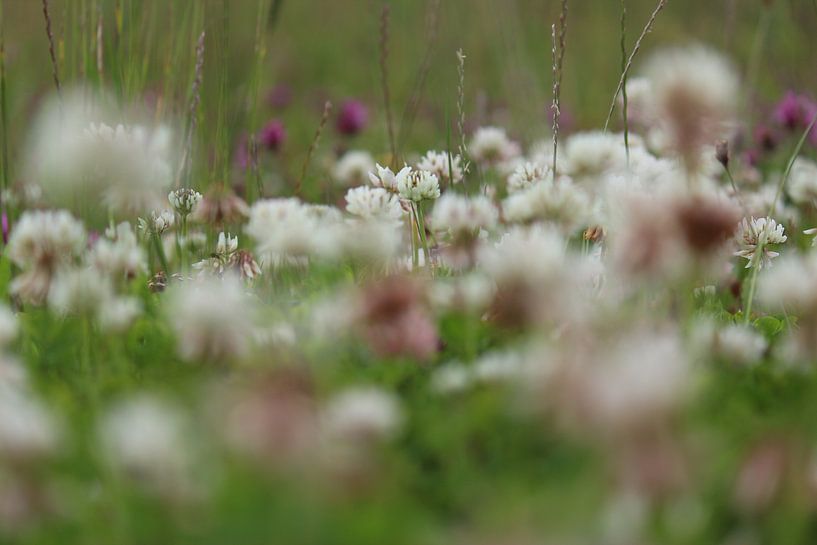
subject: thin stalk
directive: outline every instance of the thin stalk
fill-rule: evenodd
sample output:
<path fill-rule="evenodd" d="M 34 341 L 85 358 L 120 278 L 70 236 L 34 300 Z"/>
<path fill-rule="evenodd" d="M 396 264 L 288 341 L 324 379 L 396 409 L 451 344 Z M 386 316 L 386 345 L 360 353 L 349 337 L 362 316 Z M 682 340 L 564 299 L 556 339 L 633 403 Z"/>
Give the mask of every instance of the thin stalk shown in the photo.
<path fill-rule="evenodd" d="M 382 9 L 380 21 L 380 35 L 379 46 L 380 52 L 379 61 L 381 80 L 381 84 L 389 143 L 391 156 L 391 168 L 396 169 L 398 163 L 397 158 L 396 146 L 391 106 L 390 92 L 388 82 L 388 61 L 389 51 L 388 47 L 389 33 L 390 8 L 388 4 L 384 4 Z"/>
<path fill-rule="evenodd" d="M 555 24 L 552 28 L 553 78 L 553 123 L 552 127 L 553 135 L 553 168 L 555 174 L 556 168 L 559 134 L 559 125 L 561 110 L 561 103 L 560 98 L 566 40 L 567 16 L 567 0 L 562 0 L 559 22 L 558 45 L 558 55 L 557 51 L 556 29 Z"/>
<path fill-rule="evenodd" d="M 746 77 L 746 94 L 744 97 L 744 105 L 747 109 L 749 113 L 749 126 L 750 130 L 754 124 L 754 113 L 752 108 L 748 108 L 753 95 L 756 91 L 761 59 L 764 47 L 768 36 L 773 14 L 771 4 L 764 6 L 764 10 L 759 20 L 753 41 Z"/>
<path fill-rule="evenodd" d="M 623 101 L 622 110 L 623 126 L 625 149 L 627 164 L 629 166 L 630 157 L 629 140 L 628 106 L 627 83 L 627 75 L 625 71 L 627 62 L 626 35 L 626 25 L 627 17 L 626 0 L 621 0 L 621 38 L 620 42 L 621 56 L 621 69 L 624 76 L 624 83 L 622 87 L 622 97 Z"/>
<path fill-rule="evenodd" d="M 466 58 L 461 48 L 456 52 L 458 63 L 458 78 L 457 95 L 458 131 L 460 140 L 459 149 L 460 156 L 463 163 L 462 168 L 464 173 L 468 173 L 469 165 L 466 159 L 467 153 L 465 129 L 465 62 Z"/>
<path fill-rule="evenodd" d="M 4 35 L 5 23 L 3 8 L 4 2 L 0 1 L 0 127 L 2 130 L 2 189 L 5 190 L 9 187 L 9 171 L 10 167 L 9 163 L 8 144 L 8 110 L 6 81 L 5 62 L 5 39 Z"/>
<path fill-rule="evenodd" d="M 811 132 L 817 122 L 817 115 L 815 115 L 812 121 L 802 135 L 790 157 L 783 175 L 781 178 L 776 191 L 775 197 L 770 206 L 768 217 L 773 217 L 776 211 L 777 203 L 789 178 L 794 164 Z M 767 236 L 767 232 L 765 228 L 758 242 L 753 258 L 752 269 L 746 306 L 745 322 L 749 324 L 755 293 L 758 274 L 762 260 L 763 252 Z"/>
<path fill-rule="evenodd" d="M 330 101 L 325 102 L 323 113 L 318 127 L 308 150 L 307 155 L 302 166 L 302 169 L 296 186 L 295 195 L 300 197 L 302 189 L 303 182 L 305 178 L 313 155 L 319 144 L 322 133 L 327 122 L 332 109 L 332 105 Z"/>
<path fill-rule="evenodd" d="M 399 135 L 397 143 L 397 150 L 401 151 L 406 141 L 410 135 L 423 94 L 428 74 L 430 70 L 438 35 L 438 27 L 440 0 L 430 0 L 427 13 L 426 25 L 427 29 L 426 43 L 427 47 L 421 64 L 416 75 L 412 92 L 401 117 Z"/>
<path fill-rule="evenodd" d="M 163 270 L 169 279 L 170 271 L 168 265 L 167 259 L 165 254 L 162 242 L 159 233 L 153 232 L 151 236 L 154 246 L 156 252 Z"/>
<path fill-rule="evenodd" d="M 667 0 L 660 0 L 652 13 L 648 21 L 639 37 L 636 41 L 633 49 L 628 58 L 613 96 L 607 117 L 604 126 L 604 132 L 607 132 L 611 120 L 613 115 L 618 97 L 626 81 L 627 76 L 632 66 L 634 59 L 640 50 L 644 39 L 651 31 L 654 26 L 657 17 L 666 5 Z"/>
<path fill-rule="evenodd" d="M 422 203 L 414 203 L 417 222 L 417 231 L 423 248 L 425 265 L 430 270 L 431 268 L 431 262 L 426 234 L 425 231 L 425 226 L 424 213 L 422 207 Z"/>
<path fill-rule="evenodd" d="M 61 91 L 61 88 L 55 47 L 54 36 L 52 29 L 52 23 L 50 15 L 48 0 L 42 0 L 42 9 L 45 22 L 45 29 L 49 44 L 49 54 L 51 59 L 53 80 L 58 94 L 59 95 Z"/>

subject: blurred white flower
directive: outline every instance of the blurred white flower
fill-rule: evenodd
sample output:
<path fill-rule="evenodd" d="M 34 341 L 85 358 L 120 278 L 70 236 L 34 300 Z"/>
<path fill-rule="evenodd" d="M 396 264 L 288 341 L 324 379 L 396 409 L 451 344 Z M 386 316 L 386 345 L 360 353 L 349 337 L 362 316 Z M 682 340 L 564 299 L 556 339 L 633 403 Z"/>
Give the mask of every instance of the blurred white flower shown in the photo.
<path fill-rule="evenodd" d="M 404 216 L 404 212 L 397 196 L 383 188 L 364 186 L 348 189 L 345 197 L 347 212 L 355 216 L 365 219 L 392 220 L 399 220 Z"/>
<path fill-rule="evenodd" d="M 461 165 L 461 156 L 454 154 L 450 154 L 443 152 L 432 151 L 427 152 L 416 165 L 416 169 L 426 171 L 436 175 L 438 179 L 442 182 L 457 184 L 462 181 L 463 175 L 463 171 Z"/>
<path fill-rule="evenodd" d="M 468 147 L 469 152 L 473 159 L 481 163 L 490 164 L 495 164 L 507 161 L 519 155 L 520 149 L 518 145 L 509 139 L 505 130 L 498 127 L 481 127 L 476 130 Z"/>
<path fill-rule="evenodd" d="M 37 458 L 53 453 L 58 445 L 58 429 L 51 413 L 28 393 L 13 387 L 5 386 L 0 386 L 0 458 L 6 458 L 23 463 L 29 462 Z"/>
<path fill-rule="evenodd" d="M 180 356 L 187 361 L 198 361 L 202 360 L 225 363 L 246 356 L 250 348 L 253 325 L 252 314 L 253 306 L 251 300 L 238 280 L 231 276 L 226 276 L 222 279 L 204 278 L 199 281 L 188 281 L 167 290 L 167 313 L 177 337 L 177 349 Z"/>
<path fill-rule="evenodd" d="M 453 193 L 445 193 L 435 204 L 429 219 L 432 228 L 439 231 L 447 231 L 455 238 L 465 235 L 473 236 L 482 229 L 488 230 L 493 228 L 498 220 L 498 212 L 492 201 L 488 197 L 478 196 L 471 198 Z"/>
<path fill-rule="evenodd" d="M 106 230 L 105 236 L 96 241 L 89 253 L 88 259 L 94 268 L 110 277 L 113 281 L 130 279 L 147 271 L 147 259 L 145 250 L 139 242 L 129 223 L 124 222 L 111 229 Z"/>
<path fill-rule="evenodd" d="M 137 397 L 123 401 L 111 408 L 99 425 L 99 439 L 105 455 L 112 466 L 148 488 L 163 493 L 176 493 L 188 485 L 186 481 L 190 476 L 190 445 L 187 439 L 184 418 L 176 408 L 156 398 L 144 394 Z"/>
<path fill-rule="evenodd" d="M 788 182 L 788 192 L 793 201 L 798 204 L 814 204 L 817 200 L 817 163 L 808 159 L 801 157 L 797 157 L 793 163 Z"/>
<path fill-rule="evenodd" d="M 548 166 L 539 163 L 527 162 L 522 165 L 518 166 L 508 178 L 507 183 L 507 188 L 509 193 L 513 193 L 530 188 L 532 186 L 552 178 L 552 172 Z"/>
<path fill-rule="evenodd" d="M 571 183 L 568 178 L 560 178 L 555 182 L 548 180 L 536 183 L 529 188 L 512 194 L 502 204 L 504 219 L 509 222 L 524 223 L 540 221 L 553 225 L 568 236 L 580 228 L 588 225 L 591 219 L 591 205 L 590 200 L 586 193 Z"/>
<path fill-rule="evenodd" d="M 34 304 L 42 303 L 48 294 L 52 277 L 58 268 L 70 263 L 83 252 L 86 240 L 86 233 L 82 224 L 65 211 L 29 211 L 24 213 L 12 231 L 7 248 L 7 254 L 12 261 L 23 270 L 22 274 L 15 278 L 11 286 L 11 292 Z"/>
<path fill-rule="evenodd" d="M 371 154 L 365 151 L 349 151 L 343 155 L 339 161 L 335 164 L 333 171 L 333 178 L 341 185 L 347 187 L 361 185 L 365 184 L 371 171 L 375 168 L 375 162 Z"/>
<path fill-rule="evenodd" d="M 329 401 L 323 411 L 322 424 L 324 430 L 330 438 L 354 442 L 364 442 L 390 438 L 398 432 L 403 421 L 403 417 L 398 400 L 390 393 L 384 390 L 372 387 L 359 387 L 342 391 Z"/>

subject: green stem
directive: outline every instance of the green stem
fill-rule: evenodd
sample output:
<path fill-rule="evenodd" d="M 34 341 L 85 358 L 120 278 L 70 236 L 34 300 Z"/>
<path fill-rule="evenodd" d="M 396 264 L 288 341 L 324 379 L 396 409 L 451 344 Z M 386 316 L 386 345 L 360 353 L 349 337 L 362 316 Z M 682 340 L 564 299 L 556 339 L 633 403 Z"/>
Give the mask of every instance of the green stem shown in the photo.
<path fill-rule="evenodd" d="M 161 264 L 162 268 L 165 273 L 169 278 L 170 272 L 162 243 L 160 236 L 157 232 L 153 232 L 151 236 L 157 254 Z"/>

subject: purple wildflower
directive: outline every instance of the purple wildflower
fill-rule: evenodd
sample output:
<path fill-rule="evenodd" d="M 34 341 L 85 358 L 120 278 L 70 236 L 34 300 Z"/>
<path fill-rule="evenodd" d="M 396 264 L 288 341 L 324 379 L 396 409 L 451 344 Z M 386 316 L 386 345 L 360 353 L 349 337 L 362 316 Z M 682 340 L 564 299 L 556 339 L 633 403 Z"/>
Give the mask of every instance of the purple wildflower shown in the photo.
<path fill-rule="evenodd" d="M 281 120 L 273 119 L 266 124 L 260 131 L 259 140 L 262 146 L 271 151 L 277 151 L 283 144 L 286 139 L 286 130 Z"/>
<path fill-rule="evenodd" d="M 365 128 L 368 123 L 369 115 L 367 107 L 361 101 L 355 100 L 348 100 L 342 104 L 337 119 L 336 127 L 338 132 L 342 134 L 352 136 L 357 134 Z"/>

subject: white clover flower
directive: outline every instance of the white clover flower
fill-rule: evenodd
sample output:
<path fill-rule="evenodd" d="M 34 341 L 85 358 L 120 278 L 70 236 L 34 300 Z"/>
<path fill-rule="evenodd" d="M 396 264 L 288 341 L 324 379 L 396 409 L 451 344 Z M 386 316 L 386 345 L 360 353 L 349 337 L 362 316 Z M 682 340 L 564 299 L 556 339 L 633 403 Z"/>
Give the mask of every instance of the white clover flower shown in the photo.
<path fill-rule="evenodd" d="M 10 289 L 11 293 L 18 295 L 28 302 L 39 304 L 47 297 L 53 275 L 57 269 L 70 263 L 81 254 L 85 246 L 86 236 L 84 226 L 65 211 L 33 211 L 24 213 L 12 231 L 7 248 L 7 255 L 24 272 L 14 279 Z"/>
<path fill-rule="evenodd" d="M 109 278 L 100 274 L 97 270 L 90 268 L 65 268 L 59 270 L 52 283 L 48 298 L 49 307 L 57 313 L 62 314 L 92 315 L 114 297 L 114 292 Z"/>
<path fill-rule="evenodd" d="M 18 460 L 25 462 L 35 457 L 41 457 L 53 453 L 58 445 L 58 429 L 51 413 L 40 403 L 29 394 L 13 387 L 0 387 L 0 459 L 7 458 Z"/>
<path fill-rule="evenodd" d="M 228 275 L 223 279 L 206 278 L 199 281 L 184 283 L 167 290 L 166 310 L 177 337 L 177 351 L 182 358 L 189 361 L 202 361 L 227 362 L 234 359 L 239 359 L 249 352 L 253 327 L 252 315 L 252 304 L 238 280 Z"/>
<path fill-rule="evenodd" d="M 202 199 L 202 195 L 198 192 L 192 189 L 186 188 L 181 188 L 170 192 L 168 195 L 168 201 L 178 215 L 185 217 L 192 213 L 195 208 Z"/>
<path fill-rule="evenodd" d="M 363 151 L 348 151 L 335 165 L 333 171 L 333 178 L 340 184 L 347 187 L 365 184 L 370 173 L 375 167 L 375 162 L 370 153 Z"/>
<path fill-rule="evenodd" d="M 334 241 L 335 232 L 331 229 L 341 218 L 339 211 L 330 212 L 321 208 L 306 205 L 294 197 L 286 199 L 271 199 L 258 201 L 251 208 L 249 221 L 245 230 L 257 243 L 257 252 L 262 261 L 274 266 L 285 263 L 302 263 L 310 257 L 318 254 Z"/>
<path fill-rule="evenodd" d="M 121 333 L 127 330 L 132 324 L 142 313 L 143 309 L 140 301 L 134 297 L 115 297 L 104 302 L 97 310 L 97 322 L 103 331 L 117 333 Z"/>
<path fill-rule="evenodd" d="M 574 185 L 566 177 L 554 182 L 548 180 L 540 182 L 527 189 L 512 194 L 502 203 L 503 215 L 506 221 L 520 223 L 527 223 L 537 221 L 541 221 L 554 225 L 567 235 L 573 233 L 578 229 L 587 225 L 591 219 L 592 209 L 590 200 L 586 193 Z"/>
<path fill-rule="evenodd" d="M 527 162 L 522 165 L 518 166 L 508 178 L 507 183 L 507 188 L 509 193 L 513 193 L 530 188 L 532 186 L 552 178 L 552 171 L 545 165 L 535 162 Z"/>
<path fill-rule="evenodd" d="M 817 310 L 817 255 L 811 254 L 804 256 L 794 254 L 785 256 L 771 269 L 760 274 L 758 279 L 757 296 L 759 302 L 765 306 L 776 310 L 780 308 L 801 313 L 812 313 Z"/>
<path fill-rule="evenodd" d="M 376 172 L 369 172 L 369 179 L 373 186 L 382 188 L 392 192 L 397 192 L 397 175 L 389 168 L 376 164 Z M 410 167 L 406 166 L 397 174 L 410 171 Z"/>
<path fill-rule="evenodd" d="M 328 436 L 335 439 L 350 441 L 365 441 L 387 439 L 395 435 L 399 430 L 403 420 L 402 412 L 398 401 L 393 394 L 381 389 L 372 387 L 357 387 L 341 392 L 329 401 L 323 412 L 322 425 Z"/>
<path fill-rule="evenodd" d="M 401 225 L 393 221 L 370 219 L 353 219 L 338 225 L 336 241 L 333 248 L 337 255 L 332 255 L 331 251 L 323 251 L 327 257 L 341 258 L 353 261 L 374 264 L 383 264 L 398 256 L 402 241 Z"/>
<path fill-rule="evenodd" d="M 365 219 L 390 220 L 399 220 L 404 216 L 404 212 L 397 196 L 383 188 L 364 186 L 348 189 L 345 197 L 347 212 L 355 216 Z"/>
<path fill-rule="evenodd" d="M 152 234 L 154 233 L 160 235 L 166 231 L 173 228 L 175 224 L 175 215 L 172 210 L 165 209 L 160 211 L 153 210 L 147 219 L 139 218 L 138 223 L 140 231 L 146 234 Z"/>
<path fill-rule="evenodd" d="M 598 131 L 592 132 L 579 133 L 569 137 L 566 142 L 564 164 L 567 173 L 575 178 L 593 178 L 609 172 L 619 172 L 625 169 L 627 165 L 626 152 L 623 142 L 623 136 Z"/>
<path fill-rule="evenodd" d="M 220 232 L 218 238 L 215 253 L 220 256 L 228 257 L 237 250 L 239 241 L 237 236 L 232 236 L 228 233 Z"/>
<path fill-rule="evenodd" d="M 426 171 L 436 175 L 439 180 L 444 182 L 456 184 L 462 181 L 463 175 L 463 171 L 461 165 L 461 157 L 458 155 L 434 151 L 427 152 L 416 165 L 416 169 Z"/>
<path fill-rule="evenodd" d="M 797 157 L 793 163 L 788 182 L 788 192 L 793 201 L 798 204 L 811 204 L 817 202 L 817 163 L 801 157 Z"/>
<path fill-rule="evenodd" d="M 651 83 L 649 79 L 642 77 L 632 77 L 627 80 L 626 89 L 628 104 L 628 119 L 630 122 L 642 125 L 649 125 L 654 121 L 655 113 L 654 95 Z M 623 103 L 623 95 L 619 95 L 619 102 L 621 106 Z"/>
<path fill-rule="evenodd" d="M 452 193 L 447 193 L 436 202 L 429 219 L 432 227 L 436 230 L 446 230 L 455 237 L 462 235 L 474 235 L 482 229 L 489 230 L 496 225 L 498 218 L 498 212 L 492 201 L 488 197 L 480 196 L 470 198 Z"/>
<path fill-rule="evenodd" d="M 147 271 L 147 263 L 146 252 L 139 242 L 129 223 L 123 222 L 114 229 L 107 229 L 104 237 L 99 239 L 94 245 L 88 255 L 88 260 L 92 266 L 101 272 L 107 274 L 112 280 L 123 279 L 129 279 Z"/>
<path fill-rule="evenodd" d="M 699 46 L 671 49 L 657 53 L 648 61 L 645 73 L 651 84 L 655 100 L 657 118 L 661 123 L 660 129 L 664 134 L 669 145 L 682 159 L 687 170 L 697 171 L 701 165 L 702 150 L 724 136 L 741 95 L 737 71 L 729 61 L 713 50 Z"/>
<path fill-rule="evenodd" d="M 25 156 L 26 179 L 36 181 L 43 189 L 43 195 L 51 204 L 76 206 L 85 211 L 84 203 L 101 201 L 113 211 L 130 214 L 141 214 L 159 204 L 173 178 L 172 137 L 167 127 L 108 125 L 99 121 L 113 117 L 90 98 L 86 92 L 67 92 L 47 102 L 35 121 Z"/>
<path fill-rule="evenodd" d="M 146 394 L 120 402 L 104 416 L 99 426 L 99 440 L 108 461 L 116 470 L 120 471 L 150 487 L 169 492 L 186 485 L 190 463 L 190 446 L 186 436 L 185 420 L 176 407 Z"/>
<path fill-rule="evenodd" d="M 396 175 L 397 191 L 401 198 L 415 202 L 420 202 L 424 200 L 432 200 L 437 199 L 440 195 L 440 190 L 439 181 L 436 175 L 426 171 L 406 169 L 405 168 Z"/>
<path fill-rule="evenodd" d="M 26 211 L 12 230 L 7 250 L 8 255 L 15 264 L 24 269 L 41 266 L 53 266 L 68 262 L 81 253 L 85 246 L 86 234 L 83 225 L 66 211 Z"/>
<path fill-rule="evenodd" d="M 509 139 L 505 130 L 498 127 L 481 127 L 476 130 L 468 147 L 469 152 L 474 159 L 481 163 L 495 164 L 507 161 L 519 155 L 520 151 L 518 144 L 514 143 Z"/>
<path fill-rule="evenodd" d="M 564 238 L 557 232 L 551 229 L 517 229 L 510 230 L 495 246 L 483 248 L 480 254 L 480 263 L 489 276 L 493 278 L 499 285 L 515 283 L 521 281 L 530 285 L 537 285 L 543 278 L 558 277 L 564 271 L 566 262 L 565 243 Z"/>
<path fill-rule="evenodd" d="M 780 254 L 769 249 L 769 245 L 786 243 L 787 237 L 784 233 L 784 227 L 771 218 L 755 218 L 749 219 L 745 218 L 740 222 L 736 239 L 739 249 L 733 255 L 748 259 L 746 269 L 756 265 L 761 268 L 771 266 L 771 260 Z M 757 249 L 762 242 L 763 248 L 762 256 L 758 259 L 756 255 Z"/>
<path fill-rule="evenodd" d="M 735 324 L 725 327 L 716 333 L 713 348 L 715 352 L 723 358 L 738 365 L 750 365 L 760 361 L 768 345 L 764 337 L 748 326 Z"/>

